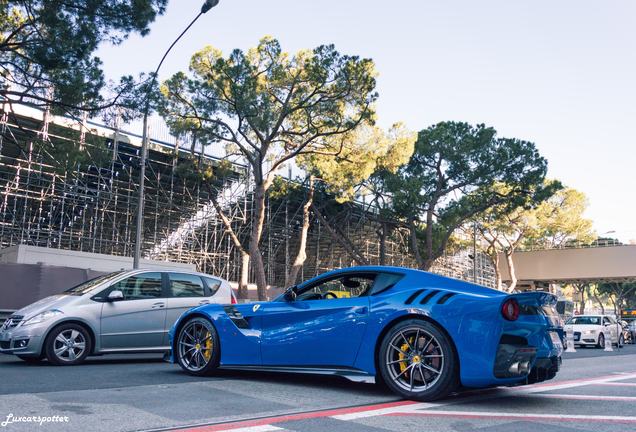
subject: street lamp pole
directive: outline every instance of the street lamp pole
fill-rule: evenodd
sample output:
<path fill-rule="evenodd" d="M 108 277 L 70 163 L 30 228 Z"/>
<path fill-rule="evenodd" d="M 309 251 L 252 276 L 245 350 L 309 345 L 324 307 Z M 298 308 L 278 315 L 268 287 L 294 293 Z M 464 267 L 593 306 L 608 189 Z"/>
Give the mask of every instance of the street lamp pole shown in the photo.
<path fill-rule="evenodd" d="M 153 88 L 157 79 L 158 73 L 164 61 L 169 53 L 176 44 L 201 16 L 219 3 L 219 0 L 206 0 L 199 13 L 172 43 L 161 59 L 153 75 L 149 86 L 145 94 L 141 153 L 139 185 L 138 204 L 136 219 L 136 232 L 133 263 L 133 268 L 138 269 L 140 264 L 143 223 L 145 192 L 145 171 L 148 147 L 148 118 L 150 107 L 150 92 Z"/>

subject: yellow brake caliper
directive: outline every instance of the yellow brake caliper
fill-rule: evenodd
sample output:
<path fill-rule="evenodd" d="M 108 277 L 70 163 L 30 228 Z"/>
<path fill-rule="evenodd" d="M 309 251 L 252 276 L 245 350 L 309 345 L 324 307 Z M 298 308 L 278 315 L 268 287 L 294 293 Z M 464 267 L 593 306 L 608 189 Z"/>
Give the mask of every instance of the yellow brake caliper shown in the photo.
<path fill-rule="evenodd" d="M 209 361 L 211 357 L 212 351 L 212 343 L 211 336 L 210 332 L 207 332 L 205 337 L 206 339 L 205 345 L 205 349 L 201 351 L 206 361 Z"/>
<path fill-rule="evenodd" d="M 405 360 L 402 362 L 398 363 L 400 368 L 400 372 L 404 372 L 408 366 L 408 361 L 407 363 L 406 357 L 403 353 L 403 352 L 407 352 L 409 349 L 409 345 L 405 342 L 400 348 L 401 352 L 398 353 L 398 356 L 399 360 Z M 414 342 L 410 339 L 409 338 L 409 343 L 413 343 Z M 407 373 L 404 375 L 408 375 L 408 371 Z"/>

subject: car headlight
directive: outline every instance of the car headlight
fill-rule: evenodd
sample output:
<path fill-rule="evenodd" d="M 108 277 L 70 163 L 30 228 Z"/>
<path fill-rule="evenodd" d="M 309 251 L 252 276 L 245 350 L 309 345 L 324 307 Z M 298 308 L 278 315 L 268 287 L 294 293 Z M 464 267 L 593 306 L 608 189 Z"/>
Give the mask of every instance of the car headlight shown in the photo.
<path fill-rule="evenodd" d="M 41 323 L 50 319 L 58 315 L 63 313 L 62 311 L 55 309 L 40 313 L 22 322 L 22 326 L 24 326 Z"/>
<path fill-rule="evenodd" d="M 598 332 L 595 330 L 590 330 L 583 332 L 586 334 L 593 335 L 594 335 Z"/>

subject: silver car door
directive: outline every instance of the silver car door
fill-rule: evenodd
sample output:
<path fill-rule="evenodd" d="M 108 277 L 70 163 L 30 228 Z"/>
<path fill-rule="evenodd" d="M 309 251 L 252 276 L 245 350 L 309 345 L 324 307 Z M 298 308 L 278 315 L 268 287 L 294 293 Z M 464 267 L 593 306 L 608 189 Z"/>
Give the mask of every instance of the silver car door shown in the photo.
<path fill-rule="evenodd" d="M 164 341 L 166 314 L 166 299 L 162 283 L 162 276 L 160 272 L 148 272 L 131 276 L 116 283 L 109 287 L 109 291 L 120 290 L 125 295 L 122 300 L 104 303 L 102 307 L 101 322 L 101 344 L 102 350 L 132 349 L 150 349 L 164 347 Z"/>

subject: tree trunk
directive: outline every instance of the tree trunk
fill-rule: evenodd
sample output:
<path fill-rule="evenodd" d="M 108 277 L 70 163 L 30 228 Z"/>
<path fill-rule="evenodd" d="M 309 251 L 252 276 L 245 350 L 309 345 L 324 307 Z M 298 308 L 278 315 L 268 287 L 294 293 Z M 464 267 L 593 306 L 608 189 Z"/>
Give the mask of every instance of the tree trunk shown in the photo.
<path fill-rule="evenodd" d="M 267 287 L 267 281 L 263 258 L 260 249 L 260 243 L 265 217 L 265 195 L 266 189 L 264 184 L 260 183 L 255 186 L 254 193 L 254 211 L 252 217 L 252 222 L 251 233 L 249 243 L 249 253 L 254 269 L 258 295 L 258 299 L 262 301 L 267 299 L 266 293 Z"/>
<path fill-rule="evenodd" d="M 388 227 L 388 223 L 384 220 L 382 220 L 380 229 L 377 232 L 379 239 L 379 265 L 386 265 L 386 240 L 388 233 L 389 228 Z"/>
<path fill-rule="evenodd" d="M 508 292 L 512 293 L 516 287 L 517 283 L 517 279 L 514 264 L 513 257 L 512 259 L 513 253 L 512 251 L 513 250 L 509 249 L 505 251 L 506 259 L 508 264 L 511 280 L 510 284 L 508 287 Z"/>
<path fill-rule="evenodd" d="M 238 298 L 243 299 L 248 299 L 248 288 L 249 266 L 250 256 L 245 250 L 241 250 L 241 269 L 240 278 L 238 284 Z"/>
<path fill-rule="evenodd" d="M 579 314 L 583 315 L 585 311 L 585 304 L 586 300 L 585 297 L 585 293 L 586 289 L 584 284 L 583 287 L 581 291 L 581 303 L 579 309 Z"/>
<path fill-rule="evenodd" d="M 434 261 L 432 258 L 433 256 L 433 211 L 430 209 L 427 211 L 426 228 L 425 230 L 426 234 L 425 244 L 426 242 L 425 258 L 423 262 L 423 270 L 429 271 Z M 430 207 L 434 209 L 434 204 Z"/>
<path fill-rule="evenodd" d="M 417 234 L 415 222 L 412 218 L 409 222 L 409 228 L 411 247 L 413 250 L 414 256 L 417 264 L 420 269 L 424 269 L 425 264 L 423 259 L 420 253 L 419 246 L 417 239 Z"/>
<path fill-rule="evenodd" d="M 297 254 L 288 274 L 287 273 L 285 285 L 287 287 L 291 286 L 296 283 L 299 273 L 302 268 L 307 257 L 306 251 L 307 239 L 310 223 L 310 209 L 313 203 L 314 191 L 314 176 L 309 176 L 309 188 L 306 200 L 303 206 L 303 221 L 300 234 L 299 245 Z"/>
<path fill-rule="evenodd" d="M 501 273 L 499 269 L 500 258 L 498 253 L 495 248 L 495 252 L 490 255 L 494 269 L 495 273 L 496 289 L 501 291 L 502 289 L 503 291 L 503 285 Z"/>
<path fill-rule="evenodd" d="M 241 299 L 246 299 L 248 294 L 248 286 L 249 264 L 250 259 L 249 255 L 236 234 L 229 219 L 223 211 L 209 182 L 205 181 L 205 182 L 211 202 L 229 235 L 234 245 L 239 251 L 241 255 L 241 272 L 240 276 L 237 296 Z"/>
<path fill-rule="evenodd" d="M 596 292 L 591 293 L 599 305 L 601 309 L 603 315 L 604 313 L 605 315 L 605 309 L 602 302 L 598 296 Z"/>

